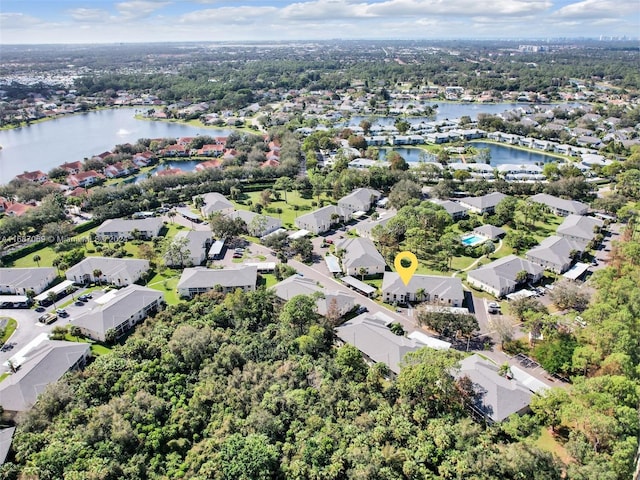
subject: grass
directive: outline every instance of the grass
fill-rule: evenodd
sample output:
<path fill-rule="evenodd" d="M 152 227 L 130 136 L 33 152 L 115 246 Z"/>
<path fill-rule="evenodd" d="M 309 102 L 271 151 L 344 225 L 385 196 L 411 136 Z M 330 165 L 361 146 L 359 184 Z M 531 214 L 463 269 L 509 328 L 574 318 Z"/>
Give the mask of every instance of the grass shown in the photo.
<path fill-rule="evenodd" d="M 540 435 L 534 443 L 534 445 L 541 449 L 549 452 L 555 455 L 561 459 L 563 463 L 567 464 L 571 461 L 571 457 L 563 446 L 555 439 L 551 433 L 548 428 L 543 428 L 540 433 Z"/>
<path fill-rule="evenodd" d="M 176 289 L 180 274 L 180 271 L 168 269 L 161 273 L 156 273 L 149 281 L 146 286 L 164 293 L 165 301 L 168 305 L 175 305 L 181 302 Z"/>
<path fill-rule="evenodd" d="M 260 283 L 259 284 L 260 286 L 264 285 L 267 289 L 272 287 L 278 283 L 279 281 L 274 274 L 261 273 L 260 276 L 264 280 Z"/>
<path fill-rule="evenodd" d="M 87 343 L 91 344 L 90 348 L 93 356 L 97 356 L 104 355 L 111 353 L 112 349 L 100 343 L 96 343 L 95 341 L 88 339 L 84 337 L 78 337 L 74 336 L 67 332 L 64 336 L 64 340 L 72 342 L 81 343 Z"/>
<path fill-rule="evenodd" d="M 281 191 L 281 200 L 274 200 L 261 212 L 265 215 L 280 219 L 284 227 L 293 228 L 295 220 L 298 216 L 313 211 L 319 207 L 313 206 L 311 202 L 316 202 L 318 198 L 302 198 L 298 191 L 286 192 L 287 202 L 284 201 L 284 196 Z M 249 199 L 253 205 L 259 203 L 261 191 L 245 193 L 246 198 L 241 201 L 232 201 L 237 209 L 246 210 L 252 209 L 248 203 Z M 331 203 L 329 198 L 323 193 L 320 198 L 325 201 L 325 205 Z M 278 208 L 282 209 L 282 214 L 278 214 L 274 212 Z M 293 209 L 297 206 L 298 210 Z M 274 210 L 270 212 L 266 210 Z"/>
<path fill-rule="evenodd" d="M 0 382 L 1 382 L 10 375 L 8 374 L 10 373 L 6 372 L 1 374 L 0 375 Z"/>
<path fill-rule="evenodd" d="M 15 319 L 9 318 L 7 324 L 7 325 L 4 329 L 4 333 L 2 337 L 0 339 L 0 344 L 4 344 L 11 336 L 16 329 L 17 327 L 17 322 Z"/>

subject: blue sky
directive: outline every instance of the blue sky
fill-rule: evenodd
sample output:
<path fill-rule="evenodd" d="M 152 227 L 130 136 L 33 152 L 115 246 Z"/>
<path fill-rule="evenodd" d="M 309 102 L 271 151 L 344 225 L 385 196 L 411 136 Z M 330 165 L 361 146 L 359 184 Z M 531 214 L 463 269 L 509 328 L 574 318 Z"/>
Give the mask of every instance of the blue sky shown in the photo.
<path fill-rule="evenodd" d="M 601 35 L 629 36 L 636 39 L 640 34 L 640 0 L 296 0 L 140 0 L 118 1 L 96 0 L 0 0 L 0 44 L 33 43 L 105 43 L 122 42 L 270 40 L 386 38 L 403 39 L 597 37 Z"/>

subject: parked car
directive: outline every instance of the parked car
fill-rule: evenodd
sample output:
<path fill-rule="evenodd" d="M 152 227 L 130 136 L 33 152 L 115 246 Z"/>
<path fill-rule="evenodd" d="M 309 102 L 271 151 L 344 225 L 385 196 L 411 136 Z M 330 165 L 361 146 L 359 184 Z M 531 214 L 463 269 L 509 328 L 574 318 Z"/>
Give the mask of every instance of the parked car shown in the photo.
<path fill-rule="evenodd" d="M 490 302 L 488 305 L 488 311 L 490 314 L 494 314 L 499 313 L 500 309 L 500 305 L 496 302 Z"/>
<path fill-rule="evenodd" d="M 92 296 L 91 294 L 83 294 L 78 297 L 78 300 L 82 302 L 86 302 L 93 297 Z"/>
<path fill-rule="evenodd" d="M 68 314 L 65 309 L 57 309 L 56 312 L 57 315 L 61 317 L 65 317 L 69 315 Z"/>
<path fill-rule="evenodd" d="M 361 314 L 367 312 L 368 312 L 368 308 L 363 306 L 357 307 L 356 314 Z"/>
<path fill-rule="evenodd" d="M 75 302 L 74 305 L 77 306 L 81 307 L 85 305 L 83 302 L 78 300 L 78 301 Z"/>
<path fill-rule="evenodd" d="M 46 313 L 38 318 L 39 323 L 49 324 L 55 322 L 57 319 L 57 315 L 54 313 Z"/>

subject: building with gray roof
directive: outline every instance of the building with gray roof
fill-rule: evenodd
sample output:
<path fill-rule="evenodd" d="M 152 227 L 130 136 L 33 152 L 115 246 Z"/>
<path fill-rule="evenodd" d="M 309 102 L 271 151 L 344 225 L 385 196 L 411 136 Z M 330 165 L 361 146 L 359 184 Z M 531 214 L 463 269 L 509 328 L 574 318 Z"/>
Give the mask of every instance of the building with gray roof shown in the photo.
<path fill-rule="evenodd" d="M 386 261 L 378 251 L 371 239 L 356 237 L 354 238 L 349 238 L 336 242 L 336 251 L 344 250 L 342 261 L 343 271 L 348 275 L 363 275 L 372 275 L 385 273 Z"/>
<path fill-rule="evenodd" d="M 11 446 L 12 440 L 13 435 L 17 427 L 1 428 L 0 431 L 0 465 L 3 465 L 5 462 Z"/>
<path fill-rule="evenodd" d="M 466 218 L 468 215 L 468 209 L 460 204 L 456 202 L 449 200 L 434 199 L 429 200 L 430 202 L 438 205 L 445 209 L 455 222 L 456 221 Z"/>
<path fill-rule="evenodd" d="M 19 295 L 25 295 L 29 290 L 33 290 L 37 294 L 42 292 L 56 279 L 56 269 L 52 267 L 41 267 L 37 268 L 0 268 L 0 294 Z"/>
<path fill-rule="evenodd" d="M 158 217 L 150 217 L 152 218 L 134 219 L 112 219 L 106 220 L 100 225 L 96 231 L 96 238 L 103 241 L 106 240 L 115 241 L 128 240 L 133 239 L 136 232 L 141 238 L 150 239 L 158 236 L 164 224 L 162 219 Z"/>
<path fill-rule="evenodd" d="M 334 205 L 328 205 L 307 214 L 301 215 L 295 219 L 295 225 L 299 228 L 310 232 L 316 234 L 322 233 L 331 229 L 333 225 L 350 218 L 350 212 L 344 210 Z"/>
<path fill-rule="evenodd" d="M 581 202 L 573 200 L 567 200 L 544 193 L 540 193 L 530 197 L 529 200 L 538 203 L 542 204 L 549 208 L 555 215 L 562 216 L 567 216 L 571 214 L 579 215 L 583 215 L 587 214 L 589 210 L 589 206 Z"/>
<path fill-rule="evenodd" d="M 467 274 L 467 282 L 474 287 L 488 292 L 498 298 L 503 297 L 510 293 L 514 292 L 519 283 L 517 279 L 519 272 L 524 271 L 528 272 L 526 282 L 534 283 L 539 281 L 543 277 L 544 268 L 537 264 L 513 255 L 509 255 L 474 270 L 470 270 Z"/>
<path fill-rule="evenodd" d="M 66 372 L 83 367 L 91 354 L 90 345 L 85 343 L 49 340 L 44 340 L 25 354 L 19 369 L 0 382 L 0 404 L 7 412 L 20 412 L 28 410 L 35 404 L 40 394 L 45 390 L 47 386 L 59 380 Z"/>
<path fill-rule="evenodd" d="M 360 222 L 354 227 L 359 236 L 365 238 L 374 239 L 372 231 L 377 225 L 384 226 L 396 215 L 398 211 L 391 209 L 381 213 L 380 216 L 376 219 L 371 218 Z"/>
<path fill-rule="evenodd" d="M 164 259 L 166 265 L 182 267 L 187 266 L 199 266 L 206 260 L 208 251 L 213 241 L 212 235 L 210 231 L 188 230 L 190 231 L 181 231 L 176 234 L 172 240 L 172 243 L 177 242 L 185 242 L 184 249 L 171 249 L 165 254 Z"/>
<path fill-rule="evenodd" d="M 237 210 L 228 215 L 230 218 L 240 218 L 246 223 L 249 234 L 256 237 L 262 237 L 271 233 L 281 228 L 282 224 L 281 220 L 267 215 L 263 215 L 246 210 Z"/>
<path fill-rule="evenodd" d="M 370 361 L 374 363 L 385 363 L 393 373 L 398 374 L 403 357 L 408 353 L 423 348 L 423 344 L 415 340 L 396 335 L 390 331 L 385 320 L 379 318 L 369 313 L 364 313 L 344 323 L 336 329 L 336 335 L 343 342 L 355 346 Z"/>
<path fill-rule="evenodd" d="M 494 212 L 497 205 L 508 196 L 499 192 L 493 192 L 491 193 L 477 197 L 464 197 L 459 200 L 459 204 L 475 213 L 482 214 L 488 213 L 490 214 Z"/>
<path fill-rule="evenodd" d="M 200 210 L 204 218 L 208 218 L 212 213 L 230 214 L 234 211 L 235 207 L 225 196 L 217 192 L 211 192 L 199 196 L 203 199 L 203 204 Z M 193 197 L 194 202 L 197 197 Z"/>
<path fill-rule="evenodd" d="M 499 227 L 490 224 L 487 224 L 476 227 L 473 231 L 473 233 L 484 237 L 493 241 L 497 239 L 506 235 L 506 231 Z"/>
<path fill-rule="evenodd" d="M 195 295 L 204 293 L 219 288 L 222 292 L 227 293 L 240 289 L 246 292 L 255 290 L 257 279 L 257 268 L 254 264 L 253 266 L 242 266 L 234 268 L 216 269 L 210 269 L 201 267 L 189 268 L 184 269 L 177 285 L 178 294 L 182 297 L 190 298 Z"/>
<path fill-rule="evenodd" d="M 150 264 L 148 260 L 138 259 L 131 259 L 108 257 L 88 257 L 77 264 L 69 268 L 66 273 L 66 279 L 76 284 L 101 283 L 108 283 L 117 286 L 126 286 L 136 282 L 149 270 Z M 100 276 L 96 277 L 93 272 L 101 272 Z"/>
<path fill-rule="evenodd" d="M 594 217 L 580 215 L 570 214 L 565 219 L 561 225 L 557 229 L 556 234 L 571 241 L 575 242 L 581 245 L 583 250 L 586 249 L 587 245 L 594 239 L 598 231 L 604 227 L 604 221 Z"/>
<path fill-rule="evenodd" d="M 537 246 L 529 250 L 525 255 L 526 259 L 537 264 L 541 265 L 546 269 L 561 274 L 568 270 L 571 266 L 574 259 L 582 254 L 583 248 L 577 243 L 562 237 L 554 235 L 546 238 Z"/>
<path fill-rule="evenodd" d="M 283 301 L 287 301 L 297 295 L 306 295 L 313 296 L 319 294 L 316 300 L 317 312 L 324 317 L 332 309 L 340 316 L 342 316 L 354 308 L 355 302 L 352 296 L 337 290 L 328 290 L 319 285 L 313 280 L 296 275 L 292 275 L 272 287 L 276 295 Z"/>
<path fill-rule="evenodd" d="M 462 360 L 458 369 L 453 376 L 459 379 L 466 377 L 471 381 L 476 395 L 473 407 L 474 411 L 491 423 L 504 421 L 511 415 L 516 414 L 521 415 L 528 411 L 533 392 L 518 380 L 514 379 L 509 379 L 500 375 L 498 366 L 476 354 Z"/>
<path fill-rule="evenodd" d="M 338 200 L 338 207 L 349 214 L 349 215 L 360 211 L 367 213 L 375 203 L 377 199 L 381 197 L 381 193 L 375 190 L 367 188 L 359 188 Z"/>
<path fill-rule="evenodd" d="M 89 308 L 71 320 L 72 324 L 78 326 L 84 335 L 95 340 L 104 342 L 107 338 L 107 332 L 113 330 L 117 339 L 158 309 L 164 302 L 164 295 L 160 291 L 137 285 L 130 285 L 120 290 L 112 290 L 88 304 Z"/>
<path fill-rule="evenodd" d="M 383 300 L 387 303 L 398 304 L 403 304 L 409 302 L 422 301 L 454 307 L 461 307 L 464 300 L 464 294 L 461 281 L 458 277 L 423 275 L 413 275 L 406 286 L 397 272 L 385 272 L 381 288 L 383 296 Z"/>

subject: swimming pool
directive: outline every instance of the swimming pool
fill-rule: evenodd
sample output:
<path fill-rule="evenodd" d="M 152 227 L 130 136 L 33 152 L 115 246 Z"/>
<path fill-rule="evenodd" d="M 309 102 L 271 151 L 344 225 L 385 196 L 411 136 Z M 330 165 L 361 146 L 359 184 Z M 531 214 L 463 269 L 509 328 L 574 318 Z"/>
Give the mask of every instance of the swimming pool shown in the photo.
<path fill-rule="evenodd" d="M 486 241 L 486 238 L 482 236 L 474 234 L 468 234 L 461 237 L 461 242 L 466 246 L 473 246 L 477 245 Z"/>

